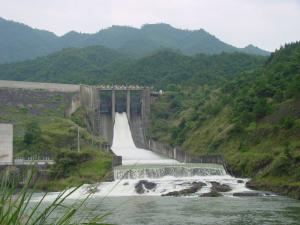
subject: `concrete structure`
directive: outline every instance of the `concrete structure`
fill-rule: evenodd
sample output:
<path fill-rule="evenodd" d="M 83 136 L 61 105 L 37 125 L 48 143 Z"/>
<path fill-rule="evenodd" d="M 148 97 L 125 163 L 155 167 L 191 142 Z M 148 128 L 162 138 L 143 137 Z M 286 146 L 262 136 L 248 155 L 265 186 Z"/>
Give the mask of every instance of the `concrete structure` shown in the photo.
<path fill-rule="evenodd" d="M 0 124 L 0 165 L 12 165 L 13 163 L 13 125 L 11 124 Z"/>
<path fill-rule="evenodd" d="M 105 138 L 110 146 L 112 143 L 114 118 L 116 112 L 127 112 L 128 119 L 131 129 L 133 138 L 137 147 L 148 148 L 147 132 L 149 127 L 150 105 L 154 98 L 158 96 L 159 92 L 152 92 L 151 88 L 142 86 L 132 85 L 127 86 L 123 85 L 112 85 L 114 86 L 106 85 L 93 86 L 66 84 L 13 81 L 0 80 L 0 88 L 7 97 L 7 100 L 4 104 L 10 101 L 10 92 L 14 91 L 18 95 L 16 105 L 24 105 L 31 109 L 32 105 L 31 101 L 36 101 L 36 104 L 45 104 L 38 101 L 36 97 L 33 95 L 39 95 L 42 90 L 45 99 L 52 95 L 46 93 L 64 93 L 63 98 L 68 100 L 64 102 L 68 105 L 65 111 L 65 116 L 69 117 L 81 106 L 86 109 L 87 113 L 88 129 L 93 132 L 94 135 L 100 135 Z M 23 91 L 27 97 L 23 102 L 22 96 L 21 97 Z M 31 92 L 34 97 L 31 100 L 30 96 Z M 36 111 L 36 109 L 32 109 L 32 111 Z"/>
<path fill-rule="evenodd" d="M 207 163 L 218 164 L 222 164 L 224 168 L 228 174 L 231 174 L 231 171 L 229 171 L 227 164 L 222 155 L 196 155 L 189 153 L 185 151 L 179 147 L 173 147 L 169 145 L 160 143 L 153 140 L 149 139 L 149 145 L 148 149 L 152 151 L 165 156 L 169 158 L 174 159 L 180 162 L 187 163 Z"/>
<path fill-rule="evenodd" d="M 113 134 L 113 125 L 116 112 L 126 112 L 128 117 L 133 137 L 136 144 L 139 147 L 148 148 L 147 131 L 149 127 L 150 99 L 151 90 L 149 87 L 133 86 L 94 86 L 80 85 L 80 98 L 81 104 L 88 112 L 90 127 L 93 132 L 102 136 L 107 140 L 109 144 L 112 144 Z"/>
<path fill-rule="evenodd" d="M 0 80 L 0 88 L 15 88 L 19 89 L 38 90 L 46 90 L 52 92 L 79 92 L 80 86 L 80 85 L 67 84 L 53 83 L 48 83 L 30 82 L 16 81 Z"/>

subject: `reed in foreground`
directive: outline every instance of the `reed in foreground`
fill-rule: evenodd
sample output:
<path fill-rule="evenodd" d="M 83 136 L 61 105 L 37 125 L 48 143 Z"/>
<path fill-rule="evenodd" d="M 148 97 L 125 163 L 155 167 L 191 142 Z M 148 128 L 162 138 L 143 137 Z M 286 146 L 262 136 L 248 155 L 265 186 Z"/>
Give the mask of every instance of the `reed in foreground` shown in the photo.
<path fill-rule="evenodd" d="M 46 193 L 36 202 L 32 203 L 34 191 L 30 187 L 33 177 L 31 174 L 21 189 L 17 191 L 16 187 L 11 179 L 4 175 L 0 178 L 1 182 L 0 191 L 0 225 L 36 225 L 53 224 L 58 225 L 81 224 L 87 224 L 91 225 L 102 224 L 101 222 L 107 214 L 96 216 L 92 218 L 80 218 L 76 217 L 76 213 L 80 210 L 84 210 L 85 204 L 90 196 L 89 195 L 84 199 L 79 202 L 71 204 L 66 204 L 65 202 L 67 198 L 80 188 L 80 186 L 69 190 L 61 191 L 53 201 L 45 203 Z"/>

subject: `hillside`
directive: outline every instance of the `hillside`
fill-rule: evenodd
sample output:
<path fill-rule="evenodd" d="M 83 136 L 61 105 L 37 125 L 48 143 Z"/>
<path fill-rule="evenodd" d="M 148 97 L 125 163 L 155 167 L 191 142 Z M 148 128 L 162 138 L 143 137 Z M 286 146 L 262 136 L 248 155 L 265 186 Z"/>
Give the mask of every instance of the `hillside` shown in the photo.
<path fill-rule="evenodd" d="M 47 56 L 38 58 L 34 60 L 30 60 L 18 63 L 0 65 L 0 79 L 11 80 L 34 81 L 52 82 L 61 83 L 80 83 L 91 84 L 109 80 L 109 76 L 119 69 L 124 64 L 128 63 L 130 59 L 113 50 L 99 46 L 93 46 L 89 47 L 77 49 L 73 48 L 65 49 Z"/>
<path fill-rule="evenodd" d="M 0 79 L 9 80 L 39 81 L 46 82 L 76 83 L 93 84 L 101 83 L 112 84 L 132 84 L 149 85 L 153 86 L 157 89 L 165 89 L 169 85 L 186 83 L 193 85 L 203 83 L 207 83 L 216 84 L 227 76 L 234 76 L 245 70 L 252 70 L 261 66 L 265 62 L 265 57 L 259 56 L 254 56 L 241 53 L 225 53 L 218 55 L 205 55 L 187 56 L 171 50 L 162 50 L 157 52 L 152 55 L 139 59 L 130 59 L 115 51 L 102 46 L 94 46 L 90 47 L 76 49 L 74 48 L 66 49 L 38 59 L 17 63 L 0 65 Z"/>
<path fill-rule="evenodd" d="M 74 93 L 51 92 L 44 90 L 33 90 L 0 88 L 0 122 L 13 124 L 14 136 L 14 158 L 25 157 L 50 157 L 56 160 L 56 164 L 48 168 L 47 172 L 47 176 L 43 176 L 36 184 L 35 188 L 51 191 L 61 190 L 68 187 L 80 185 L 87 182 L 91 183 L 103 180 L 111 172 L 112 155 L 104 151 L 102 147 L 104 140 L 99 137 L 94 136 L 88 132 L 85 117 L 85 113 L 82 109 L 78 110 L 71 118 L 65 118 L 65 111 L 69 106 Z M 14 178 L 18 179 L 22 178 L 22 174 L 27 173 L 26 169 L 22 170 L 15 168 Z M 78 134 L 78 128 L 79 130 L 80 153 L 77 152 Z"/>
<path fill-rule="evenodd" d="M 269 52 L 260 49 L 251 45 L 244 48 L 237 48 L 231 45 L 225 43 L 202 29 L 193 31 L 177 29 L 167 24 L 149 24 L 145 25 L 140 29 L 123 26 L 113 26 L 99 31 L 93 34 L 85 34 L 72 31 L 60 37 L 50 32 L 42 30 L 34 29 L 23 24 L 10 21 L 0 18 L 0 63 L 6 63 L 20 61 L 46 55 L 65 48 L 76 47 L 84 47 L 96 45 L 101 45 L 121 52 L 132 57 L 142 57 L 163 48 L 170 48 L 180 50 L 183 54 L 192 55 L 200 53 L 209 54 L 217 54 L 223 52 L 240 52 L 259 55 L 269 55 Z"/>
<path fill-rule="evenodd" d="M 30 27 L 23 24 L 5 20 L 0 17 L 0 63 L 18 61 L 31 58 L 34 58 L 38 56 L 45 55 L 56 50 L 55 44 L 58 38 L 55 34 L 47 31 L 43 30 L 34 29 Z"/>
<path fill-rule="evenodd" d="M 187 151 L 194 154 L 223 154 L 235 175 L 255 178 L 248 184 L 255 188 L 271 190 L 300 198 L 300 83 L 300 42 L 289 44 L 272 54 L 263 67 L 255 71 L 242 72 L 240 75 L 224 80 L 222 85 L 214 86 L 201 85 L 190 89 L 183 84 L 169 90 L 152 107 L 152 120 L 151 132 L 153 138 L 166 143 L 183 147 Z"/>

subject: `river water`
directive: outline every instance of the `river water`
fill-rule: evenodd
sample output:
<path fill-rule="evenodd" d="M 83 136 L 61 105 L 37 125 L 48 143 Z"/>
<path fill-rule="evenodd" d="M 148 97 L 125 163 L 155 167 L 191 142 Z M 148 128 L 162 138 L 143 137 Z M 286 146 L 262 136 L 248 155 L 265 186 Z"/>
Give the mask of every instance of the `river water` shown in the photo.
<path fill-rule="evenodd" d="M 104 222 L 115 224 L 141 225 L 146 224 L 161 225 L 190 224 L 201 224 L 214 225 L 219 224 L 246 225 L 265 225 L 270 224 L 295 225 L 300 224 L 300 205 L 299 201 L 265 192 L 256 192 L 259 196 L 247 197 L 241 197 L 233 196 L 237 193 L 255 193 L 244 186 L 248 179 L 241 179 L 229 176 L 221 165 L 211 164 L 187 164 L 163 157 L 145 149 L 136 148 L 132 138 L 126 114 L 122 113 L 117 113 L 115 118 L 114 137 L 112 148 L 115 154 L 122 156 L 123 165 L 115 168 L 114 172 L 115 182 L 104 182 L 92 185 L 94 193 L 83 210 L 79 214 L 77 218 L 86 218 L 107 213 L 112 213 L 104 218 Z M 88 195 L 90 189 L 90 185 L 85 185 L 69 197 L 66 203 L 74 203 Z M 200 196 L 211 191 L 215 182 L 221 185 L 225 185 L 231 189 L 222 193 L 221 197 L 202 197 Z M 187 195 L 178 197 L 168 196 L 161 196 L 173 192 L 178 192 L 191 187 L 199 181 L 203 186 L 198 190 Z M 152 183 L 152 187 L 148 189 L 144 183 L 137 190 L 138 183 L 142 180 Z M 54 200 L 58 193 L 50 193 L 45 201 Z"/>

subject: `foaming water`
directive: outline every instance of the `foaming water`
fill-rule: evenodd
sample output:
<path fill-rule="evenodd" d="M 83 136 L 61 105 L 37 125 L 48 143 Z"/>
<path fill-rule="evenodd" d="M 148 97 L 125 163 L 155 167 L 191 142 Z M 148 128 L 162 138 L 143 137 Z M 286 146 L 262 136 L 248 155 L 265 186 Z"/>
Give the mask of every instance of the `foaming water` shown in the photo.
<path fill-rule="evenodd" d="M 191 164 L 186 164 L 164 165 L 143 165 L 123 166 L 119 166 L 114 168 L 114 177 L 116 180 L 125 179 L 157 179 L 162 178 L 167 176 L 176 178 L 202 176 L 217 176 L 226 175 L 226 171 L 224 169 L 222 165 L 211 164 L 189 163 Z"/>
<path fill-rule="evenodd" d="M 85 185 L 74 193 L 69 198 L 75 199 L 85 197 L 93 190 L 93 196 L 135 196 L 139 195 L 148 196 L 160 196 L 175 191 L 180 191 L 192 187 L 196 182 L 200 182 L 204 184 L 201 188 L 188 196 L 199 196 L 200 194 L 210 192 L 212 186 L 212 182 L 218 182 L 219 184 L 229 186 L 231 190 L 222 195 L 232 196 L 236 192 L 250 191 L 244 186 L 248 179 L 238 179 L 227 174 L 223 166 L 218 164 L 198 163 L 180 163 L 175 160 L 169 159 L 145 149 L 137 148 L 134 143 L 127 118 L 126 113 L 116 113 L 114 128 L 114 136 L 112 148 L 113 152 L 117 155 L 122 156 L 122 166 L 118 166 L 114 168 L 114 181 L 110 182 L 103 182 L 91 185 Z M 153 183 L 155 188 L 146 189 L 145 184 L 139 185 L 142 189 L 142 193 L 136 187 L 141 180 Z M 51 193 L 47 199 L 55 198 L 58 193 Z"/>

